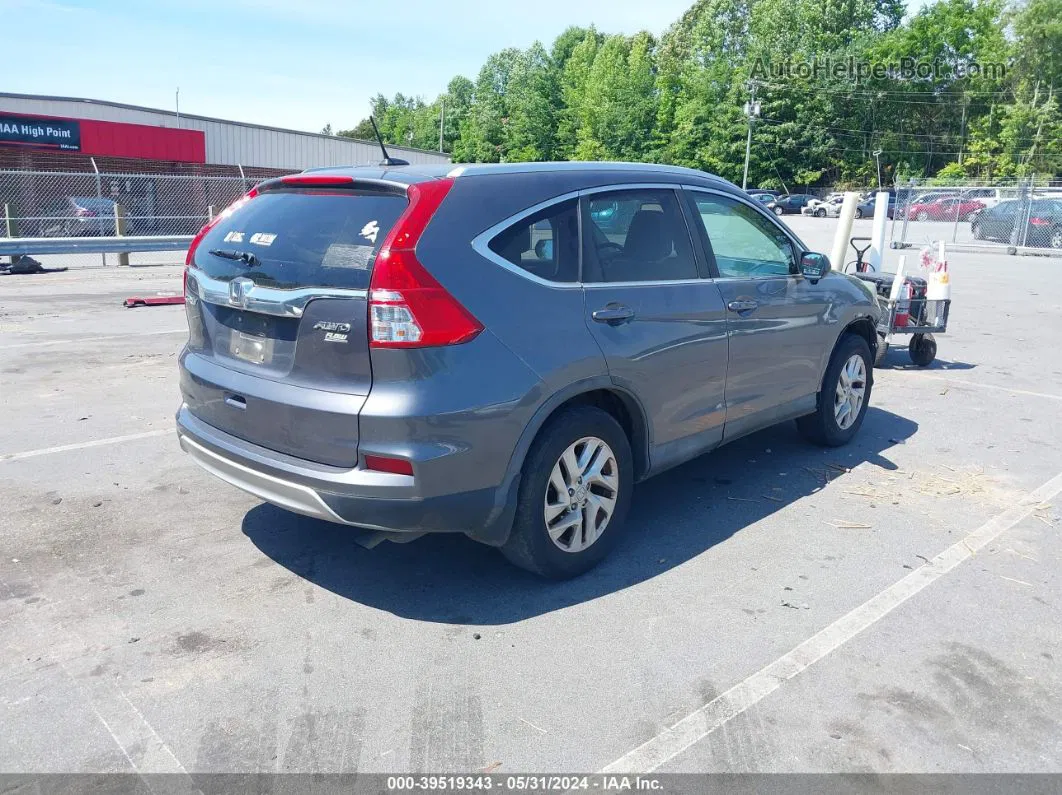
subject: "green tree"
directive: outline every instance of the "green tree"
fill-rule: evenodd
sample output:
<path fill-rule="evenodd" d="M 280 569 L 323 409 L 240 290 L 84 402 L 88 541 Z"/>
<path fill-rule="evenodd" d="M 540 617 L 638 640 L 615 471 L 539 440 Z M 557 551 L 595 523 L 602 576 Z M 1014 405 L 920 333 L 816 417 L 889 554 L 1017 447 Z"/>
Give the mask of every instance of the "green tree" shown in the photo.
<path fill-rule="evenodd" d="M 566 159 L 574 158 L 578 144 L 578 134 L 584 118 L 584 107 L 586 103 L 586 88 L 602 37 L 592 28 L 584 32 L 582 40 L 572 47 L 563 60 L 558 80 L 559 84 L 560 106 L 557 113 L 556 151 L 559 158 Z"/>
<path fill-rule="evenodd" d="M 597 50 L 583 88 L 583 95 L 578 105 L 575 156 L 580 159 L 642 160 L 650 149 L 656 112 L 655 87 L 655 41 L 650 34 L 643 32 L 629 38 L 619 35 L 607 36 Z"/>
<path fill-rule="evenodd" d="M 1062 172 L 1062 0 L 936 0 L 905 19 L 904 0 L 698 0 L 656 41 L 649 33 L 604 36 L 594 28 L 569 27 L 547 48 L 536 42 L 525 50 L 509 49 L 490 55 L 473 81 L 457 76 L 433 102 L 401 94 L 374 97 L 370 104 L 385 141 L 434 149 L 439 146 L 441 110 L 446 108 L 442 147 L 458 161 L 503 161 L 557 158 L 654 160 L 706 169 L 738 182 L 743 173 L 748 122 L 743 109 L 754 86 L 762 112 L 753 129 L 748 181 L 765 187 L 794 188 L 818 183 L 869 186 L 878 178 L 873 152 L 880 148 L 885 179 L 907 174 L 986 178 Z M 931 67 L 926 72 L 832 72 L 826 65 L 847 62 Z M 365 120 L 340 135 L 372 137 Z"/>

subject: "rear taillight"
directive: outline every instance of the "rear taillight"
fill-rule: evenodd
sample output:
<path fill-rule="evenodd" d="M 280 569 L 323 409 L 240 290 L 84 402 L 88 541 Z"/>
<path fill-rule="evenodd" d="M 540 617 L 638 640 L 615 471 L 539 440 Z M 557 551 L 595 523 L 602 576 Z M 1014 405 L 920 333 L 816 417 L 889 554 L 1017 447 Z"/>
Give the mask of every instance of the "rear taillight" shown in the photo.
<path fill-rule="evenodd" d="M 385 238 L 373 267 L 369 293 L 369 343 L 371 347 L 406 348 L 439 346 L 463 343 L 475 337 L 484 327 L 430 275 L 416 257 L 415 248 L 425 228 L 453 185 L 452 178 L 410 185 L 407 192 L 409 205 Z"/>
<path fill-rule="evenodd" d="M 208 232 L 217 224 L 258 195 L 257 189 L 253 188 L 246 194 L 237 200 L 211 219 L 203 226 L 193 238 L 186 254 L 184 277 L 184 288 L 187 284 L 187 270 L 194 262 L 194 253 Z"/>
<path fill-rule="evenodd" d="M 1029 223 L 1034 226 L 1049 226 L 1052 220 L 1043 218 L 1037 217 L 1032 217 L 1029 219 Z"/>

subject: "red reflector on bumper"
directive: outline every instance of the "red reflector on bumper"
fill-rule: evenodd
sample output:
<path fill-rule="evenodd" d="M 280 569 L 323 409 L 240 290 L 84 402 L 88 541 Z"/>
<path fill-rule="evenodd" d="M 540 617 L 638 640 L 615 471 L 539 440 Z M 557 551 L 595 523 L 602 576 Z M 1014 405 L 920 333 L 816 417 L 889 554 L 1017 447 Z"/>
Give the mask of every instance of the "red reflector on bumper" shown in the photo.
<path fill-rule="evenodd" d="M 412 464 L 407 460 L 367 454 L 364 458 L 366 468 L 372 470 L 412 476 L 413 472 Z"/>

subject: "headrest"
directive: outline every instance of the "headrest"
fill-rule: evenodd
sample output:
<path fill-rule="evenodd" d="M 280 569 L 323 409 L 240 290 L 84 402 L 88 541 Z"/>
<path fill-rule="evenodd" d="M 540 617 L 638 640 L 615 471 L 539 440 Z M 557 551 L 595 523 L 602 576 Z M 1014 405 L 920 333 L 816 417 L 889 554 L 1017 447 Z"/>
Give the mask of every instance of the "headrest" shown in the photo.
<path fill-rule="evenodd" d="M 642 209 L 635 213 L 628 230 L 624 247 L 624 258 L 653 262 L 664 259 L 672 253 L 674 245 L 674 237 L 666 216 L 662 211 Z"/>

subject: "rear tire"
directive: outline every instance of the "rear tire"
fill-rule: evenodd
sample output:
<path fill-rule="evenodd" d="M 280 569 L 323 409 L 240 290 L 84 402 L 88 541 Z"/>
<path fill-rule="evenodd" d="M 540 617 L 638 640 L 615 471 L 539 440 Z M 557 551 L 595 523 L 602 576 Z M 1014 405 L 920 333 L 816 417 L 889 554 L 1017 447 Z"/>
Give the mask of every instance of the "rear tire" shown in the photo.
<path fill-rule="evenodd" d="M 975 221 L 972 222 L 971 231 L 973 237 L 977 240 L 983 240 L 984 238 L 983 231 L 981 225 Z"/>
<path fill-rule="evenodd" d="M 596 407 L 580 406 L 566 409 L 548 421 L 531 446 L 523 467 L 514 522 L 510 537 L 501 550 L 508 560 L 522 568 L 549 579 L 565 579 L 577 576 L 596 566 L 618 542 L 628 510 L 633 483 L 633 460 L 628 439 L 622 428 L 611 415 Z M 570 498 L 575 509 L 563 507 Z M 565 461 L 576 462 L 575 472 Z M 609 495 L 614 500 L 608 513 Z"/>
<path fill-rule="evenodd" d="M 822 218 L 826 217 L 826 212 L 825 210 L 820 208 L 820 209 L 815 210 L 814 215 L 817 217 Z"/>
<path fill-rule="evenodd" d="M 865 339 L 852 332 L 841 337 L 831 357 L 817 400 L 816 412 L 797 419 L 797 427 L 801 434 L 810 441 L 823 446 L 834 447 L 845 445 L 855 436 L 862 424 L 871 395 L 872 381 L 872 359 L 869 346 Z M 858 392 L 861 397 L 857 405 L 853 405 L 852 392 Z M 848 403 L 848 412 L 843 411 L 842 403 Z M 853 373 L 861 373 L 861 377 L 853 379 Z M 861 359 L 861 368 L 855 361 Z"/>
<path fill-rule="evenodd" d="M 861 209 L 857 207 L 855 211 L 855 213 L 854 217 L 857 219 L 862 219 L 863 215 L 863 213 Z"/>

